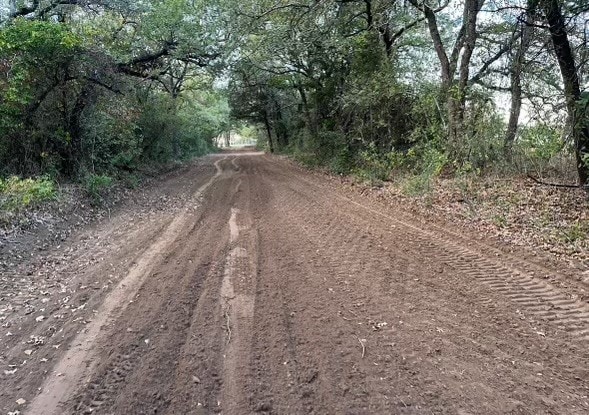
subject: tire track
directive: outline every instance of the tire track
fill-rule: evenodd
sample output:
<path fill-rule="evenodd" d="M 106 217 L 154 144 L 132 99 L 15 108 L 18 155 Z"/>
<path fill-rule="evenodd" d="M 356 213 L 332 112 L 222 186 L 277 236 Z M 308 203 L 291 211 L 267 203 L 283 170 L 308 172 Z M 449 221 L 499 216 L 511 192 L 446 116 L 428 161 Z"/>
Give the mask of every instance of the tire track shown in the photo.
<path fill-rule="evenodd" d="M 94 355 L 97 351 L 92 347 L 101 334 L 102 327 L 113 323 L 133 298 L 153 268 L 163 259 L 162 255 L 176 239 L 186 225 L 189 219 L 193 203 L 199 201 L 203 194 L 223 172 L 220 163 L 224 161 L 226 157 L 215 162 L 216 173 L 193 194 L 191 199 L 180 213 L 176 216 L 159 237 L 142 255 L 127 275 L 107 297 L 95 317 L 75 339 L 73 345 L 63 356 L 53 369 L 52 375 L 48 378 L 42 388 L 42 392 L 33 400 L 27 409 L 27 413 L 34 415 L 39 414 L 48 415 L 60 413 L 59 405 L 69 398 L 78 385 L 82 383 L 85 373 L 92 372 L 97 362 Z"/>
<path fill-rule="evenodd" d="M 535 376 L 513 368 L 525 354 L 529 371 L 538 372 L 540 361 L 546 380 L 537 388 L 549 388 L 557 384 L 569 395 L 568 385 L 584 378 L 583 370 L 564 368 L 559 362 L 545 361 L 544 349 L 554 340 L 537 340 L 531 324 L 521 324 L 519 310 L 524 307 L 477 279 L 489 276 L 502 281 L 515 275 L 509 267 L 498 268 L 498 260 L 489 257 L 487 269 L 479 268 L 476 262 L 481 254 L 460 255 L 451 247 L 440 247 L 439 239 L 433 241 L 394 221 L 341 202 L 333 193 L 292 179 L 297 176 L 287 169 L 282 174 L 270 166 L 262 164 L 265 185 L 271 189 L 270 206 L 263 216 L 281 231 L 282 238 L 275 236 L 270 240 L 286 249 L 273 251 L 277 257 L 299 255 L 306 264 L 283 261 L 285 272 L 277 280 L 284 290 L 297 293 L 288 303 L 294 315 L 287 318 L 289 330 L 294 331 L 295 348 L 292 354 L 297 361 L 297 389 L 304 390 L 305 369 L 312 352 L 317 360 L 312 365 L 317 368 L 317 385 L 299 399 L 308 413 L 447 413 L 542 413 L 538 406 L 532 407 L 521 403 L 537 402 L 542 392 L 532 393 L 527 385 L 539 383 Z M 306 313 L 334 326 L 335 330 L 326 329 L 324 342 L 312 346 L 298 339 L 304 326 L 308 337 L 315 338 L 315 324 L 297 317 L 301 305 L 307 305 Z M 588 405 L 582 394 L 566 397 L 555 391 L 555 400 L 568 399 L 567 413 L 583 413 L 579 406 Z M 528 289 L 535 298 L 544 287 L 537 285 L 538 279 L 528 275 L 522 290 Z M 340 349 L 359 350 L 358 338 L 367 340 L 366 363 L 356 351 L 339 353 Z M 526 350 L 535 349 L 535 344 L 543 349 L 531 358 Z M 546 403 L 551 411 L 564 411 L 563 407 Z M 307 249 L 294 251 L 293 240 Z M 471 397 L 476 397 L 472 407 L 464 406 Z M 302 298 L 313 298 L 313 307 L 309 306 Z M 330 410 L 320 405 L 324 400 L 330 402 Z M 304 397 L 308 397 L 316 404 L 309 406 Z M 444 402 L 456 402 L 452 410 Z M 296 276 L 298 283 L 288 278 L 288 274 Z M 501 403 L 494 403 L 499 395 L 503 397 Z M 586 356 L 579 356 L 579 361 L 586 362 Z M 352 374 L 341 368 L 353 368 Z M 521 378 L 526 386 L 516 384 Z M 340 396 L 340 389 L 348 392 Z M 567 294 L 557 288 L 559 294 Z"/>
<path fill-rule="evenodd" d="M 379 208 L 378 204 L 351 203 L 349 199 L 289 167 L 287 163 L 269 164 L 264 157 L 237 157 L 217 161 L 218 175 L 200 208 L 191 211 L 170 245 L 163 246 L 133 297 L 122 297 L 121 309 L 115 309 L 81 369 L 89 374 L 66 405 L 57 409 L 62 413 L 267 414 L 382 414 L 555 413 L 584 414 L 589 406 L 587 387 L 589 353 L 570 338 L 582 339 L 589 314 L 577 308 L 578 299 L 518 262 L 483 249 L 481 244 L 468 245 L 466 236 L 460 238 Z M 546 323 L 534 327 L 534 318 Z"/>
<path fill-rule="evenodd" d="M 276 258 L 290 258 L 281 260 L 274 259 L 271 268 L 279 270 L 281 291 L 286 291 L 284 324 L 291 340 L 289 344 L 289 374 L 298 392 L 298 399 L 305 413 L 358 413 L 391 411 L 385 397 L 390 392 L 374 371 L 357 360 L 360 355 L 346 353 L 341 355 L 335 352 L 342 344 L 348 349 L 359 350 L 358 341 L 370 333 L 365 326 L 351 325 L 326 339 L 319 340 L 321 326 L 333 317 L 334 304 L 349 304 L 355 311 L 334 306 L 355 320 L 357 315 L 369 315 L 368 306 L 369 298 L 359 293 L 369 289 L 371 273 L 377 270 L 381 264 L 381 260 L 367 260 L 368 244 L 361 236 L 356 237 L 356 229 L 347 226 L 338 215 L 327 217 L 322 215 L 322 210 L 315 211 L 315 204 L 303 194 L 294 197 L 281 186 L 266 181 L 266 186 L 274 187 L 273 209 L 264 216 L 284 231 L 280 234 L 271 236 L 273 243 L 285 249 L 274 248 Z M 302 251 L 292 251 L 288 248 L 293 241 L 299 241 L 307 248 Z M 356 291 L 344 290 L 347 280 L 354 281 Z M 304 298 L 316 298 L 312 306 L 305 305 Z M 315 275 L 330 275 L 331 279 L 315 278 Z M 345 243 L 358 239 L 359 244 Z M 288 295 L 288 291 L 297 293 L 295 297 Z M 312 338 L 314 342 L 310 343 L 304 337 Z M 368 319 L 356 323 L 364 325 Z"/>
<path fill-rule="evenodd" d="M 109 363 L 106 367 L 99 381 L 89 383 L 83 395 L 77 399 L 78 403 L 74 405 L 74 413 L 81 414 L 91 414 L 103 409 L 105 405 L 112 404 L 111 397 L 116 396 L 119 389 L 127 380 L 129 376 L 135 369 L 143 353 L 140 349 L 141 344 L 132 344 L 125 354 L 119 353 L 112 357 Z"/>
<path fill-rule="evenodd" d="M 465 278 L 475 280 L 508 299 L 528 316 L 540 321 L 547 321 L 556 329 L 566 331 L 572 338 L 585 342 L 589 341 L 589 305 L 575 298 L 550 283 L 536 277 L 525 268 L 534 267 L 531 263 L 521 268 L 522 262 L 510 264 L 501 261 L 502 256 L 495 250 L 491 251 L 498 259 L 490 259 L 490 257 L 464 245 L 460 236 L 435 228 L 437 232 L 424 229 L 406 221 L 376 210 L 302 178 L 300 174 L 289 174 L 274 168 L 270 174 L 274 176 L 283 176 L 283 184 L 298 195 L 289 200 L 295 201 L 295 212 L 303 211 L 302 216 L 311 217 L 314 204 L 321 203 L 321 207 L 345 213 L 349 217 L 353 215 L 362 219 L 366 225 L 366 229 L 370 229 L 381 238 L 386 239 L 387 235 L 382 231 L 394 226 L 394 232 L 401 234 L 396 238 L 391 234 L 395 240 L 402 240 L 406 248 L 410 249 L 413 254 L 421 255 L 431 261 L 447 264 Z M 310 190 L 321 192 L 322 197 L 312 197 Z M 299 185 L 295 185 L 292 180 L 285 180 L 292 177 L 296 178 Z M 383 227 L 379 230 L 374 228 L 375 223 L 380 223 Z M 337 230 L 331 228 L 326 236 Z M 286 163 L 281 163 L 281 167 L 286 167 Z"/>
<path fill-rule="evenodd" d="M 247 226 L 239 227 L 238 222 L 239 209 L 232 208 L 229 223 L 230 244 L 231 249 L 226 259 L 224 275 L 220 291 L 223 315 L 225 323 L 225 345 L 223 379 L 223 388 L 220 401 L 224 412 L 228 414 L 238 414 L 246 412 L 249 405 L 248 399 L 243 387 L 238 380 L 248 374 L 247 361 L 243 362 L 243 356 L 250 356 L 251 334 L 253 325 L 254 305 L 254 297 L 249 293 L 238 291 L 239 279 L 248 279 L 248 284 L 252 284 L 256 270 L 251 268 L 250 255 L 258 254 L 247 249 L 253 244 L 246 244 L 240 234 L 249 230 Z"/>

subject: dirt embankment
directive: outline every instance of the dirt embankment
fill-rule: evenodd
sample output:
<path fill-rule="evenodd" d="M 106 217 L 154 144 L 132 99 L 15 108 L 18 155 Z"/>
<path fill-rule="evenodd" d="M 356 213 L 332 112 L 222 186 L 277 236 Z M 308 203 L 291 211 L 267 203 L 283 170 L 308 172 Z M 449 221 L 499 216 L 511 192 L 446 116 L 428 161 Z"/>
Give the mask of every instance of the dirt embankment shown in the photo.
<path fill-rule="evenodd" d="M 13 271 L 14 292 L 1 298 L 0 317 L 10 335 L 1 334 L 0 412 L 18 411 L 34 414 L 81 413 L 270 414 L 331 413 L 463 414 L 548 413 L 585 414 L 589 409 L 589 307 L 582 283 L 570 277 L 575 270 L 553 269 L 538 257 L 506 253 L 494 243 L 333 187 L 333 183 L 269 156 L 242 153 L 217 156 L 168 183 L 186 196 L 177 207 L 133 220 L 132 206 L 102 225 L 80 232 L 67 247 L 72 252 L 57 273 L 49 275 L 27 275 L 25 265 Z M 45 261 L 63 254 L 63 247 L 47 254 Z"/>

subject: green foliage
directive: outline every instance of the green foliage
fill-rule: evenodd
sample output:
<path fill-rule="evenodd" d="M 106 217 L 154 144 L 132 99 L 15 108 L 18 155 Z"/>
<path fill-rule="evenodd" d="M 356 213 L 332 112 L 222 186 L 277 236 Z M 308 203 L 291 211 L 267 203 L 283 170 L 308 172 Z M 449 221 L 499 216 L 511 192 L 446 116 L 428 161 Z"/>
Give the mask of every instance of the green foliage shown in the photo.
<path fill-rule="evenodd" d="M 374 32 L 364 32 L 353 38 L 352 43 L 353 56 L 352 61 L 352 73 L 360 76 L 365 79 L 373 75 L 383 74 L 381 70 L 386 58 L 379 44 L 380 40 L 378 34 Z"/>
<path fill-rule="evenodd" d="M 0 129 L 9 130 L 20 126 L 19 119 L 22 109 L 34 99 L 46 78 L 58 68 L 66 64 L 80 50 L 81 40 L 64 25 L 47 22 L 16 19 L 7 26 L 0 30 L 0 67 L 6 67 L 11 69 L 0 73 L 0 91 L 3 98 L 0 102 Z"/>
<path fill-rule="evenodd" d="M 565 242 L 570 243 L 575 243 L 580 242 L 586 240 L 589 234 L 589 222 L 584 222 L 578 221 L 572 224 L 568 227 L 562 230 L 562 238 Z"/>
<path fill-rule="evenodd" d="M 63 54 L 68 56 L 71 51 L 77 49 L 80 45 L 81 41 L 79 37 L 74 34 L 65 26 L 51 22 L 39 21 L 34 21 L 20 18 L 14 20 L 0 32 L 0 50 L 4 56 L 9 53 L 18 54 L 21 62 L 29 64 L 41 63 L 40 59 L 54 60 L 56 54 Z"/>
<path fill-rule="evenodd" d="M 82 122 L 82 134 L 86 150 L 84 156 L 85 165 L 93 171 L 108 172 L 119 170 L 131 171 L 137 168 L 142 152 L 140 138 L 137 133 L 138 129 L 137 121 L 138 117 L 137 108 L 133 108 L 134 104 L 131 99 L 119 99 L 115 101 L 110 97 L 103 97 L 85 113 Z"/>
<path fill-rule="evenodd" d="M 537 159 L 541 161 L 548 161 L 561 151 L 563 147 L 563 142 L 561 138 L 561 132 L 555 128 L 545 124 L 536 124 L 533 125 L 522 127 L 518 142 L 518 146 L 531 158 Z"/>
<path fill-rule="evenodd" d="M 24 18 L 7 19 L 0 28 L 0 174 L 30 176 L 48 174 L 56 178 L 67 176 L 75 180 L 86 171 L 117 176 L 119 171 L 132 172 L 145 163 L 151 164 L 202 155 L 213 149 L 213 137 L 228 126 L 229 110 L 224 95 L 213 86 L 212 76 L 217 69 L 213 61 L 221 58 L 223 45 L 216 40 L 222 35 L 216 28 L 223 15 L 218 1 L 199 0 L 188 3 L 181 0 L 150 1 L 139 4 L 118 1 L 100 5 L 101 14 L 92 12 L 95 2 L 34 2 L 28 6 L 38 9 Z"/>
<path fill-rule="evenodd" d="M 134 173 L 122 172 L 121 172 L 117 178 L 124 187 L 131 189 L 135 189 L 139 187 L 142 181 L 140 176 Z"/>
<path fill-rule="evenodd" d="M 329 167 L 332 172 L 336 174 L 343 175 L 349 174 L 353 169 L 355 165 L 354 155 L 349 147 L 343 147 L 338 153 L 334 155 L 329 164 Z"/>
<path fill-rule="evenodd" d="M 383 154 L 379 152 L 374 144 L 370 144 L 366 149 L 360 152 L 356 164 L 355 174 L 359 177 L 373 184 L 378 184 L 389 179 L 393 166 L 390 159 L 387 154 Z"/>
<path fill-rule="evenodd" d="M 95 204 L 101 204 L 108 191 L 113 185 L 113 181 L 112 177 L 105 175 L 101 175 L 90 173 L 83 178 L 82 183 L 84 189 L 87 195 L 91 200 Z"/>
<path fill-rule="evenodd" d="M 503 170 L 525 173 L 531 173 L 539 176 L 556 173 L 561 176 L 568 177 L 566 171 L 570 168 L 569 165 L 574 165 L 573 159 L 572 148 L 566 145 L 562 138 L 563 132 L 554 126 L 546 124 L 539 123 L 521 127 L 518 138 L 513 145 L 504 163 Z"/>
<path fill-rule="evenodd" d="M 406 180 L 403 187 L 406 193 L 412 195 L 418 195 L 432 191 L 432 183 L 435 178 L 440 175 L 449 161 L 447 154 L 431 143 L 425 143 L 411 149 L 407 154 L 404 164 L 410 168 L 410 174 Z"/>
<path fill-rule="evenodd" d="M 374 145 L 377 152 L 386 153 L 394 147 L 409 144 L 411 133 L 415 128 L 417 118 L 412 113 L 416 100 L 416 94 L 409 87 L 398 82 L 394 74 L 387 65 L 380 66 L 370 66 L 371 70 L 366 74 L 367 69 L 362 66 L 363 72 L 355 73 L 348 80 L 349 86 L 340 99 L 338 111 L 341 120 L 350 120 L 346 133 L 363 144 L 357 147 L 361 152 L 363 147 Z"/>
<path fill-rule="evenodd" d="M 445 115 L 443 111 L 444 104 L 441 100 L 441 92 L 439 86 L 428 83 L 423 83 L 417 88 L 415 94 L 418 98 L 413 101 L 413 105 L 407 109 L 411 114 L 411 119 L 415 121 L 412 127 L 408 141 L 415 143 L 433 142 L 440 143 L 445 141 L 446 135 Z"/>
<path fill-rule="evenodd" d="M 504 152 L 505 117 L 495 108 L 496 94 L 483 85 L 497 85 L 499 74 L 512 74 L 513 54 L 493 55 L 495 47 L 519 39 L 513 11 L 497 11 L 496 19 L 480 20 L 470 71 L 460 68 L 466 46 L 449 55 L 451 72 L 436 82 L 438 60 L 420 9 L 383 0 L 369 1 L 321 2 L 293 7 L 268 0 L 233 2 L 226 0 L 148 0 L 140 2 L 27 2 L 38 10 L 24 18 L 8 19 L 0 30 L 0 174 L 81 178 L 85 172 L 116 177 L 130 174 L 142 166 L 181 160 L 213 151 L 216 136 L 233 128 L 235 118 L 253 127 L 241 135 L 255 137 L 261 146 L 269 128 L 272 139 L 266 146 L 278 152 L 291 152 L 308 164 L 325 166 L 339 174 L 354 173 L 372 182 L 388 180 L 394 170 L 415 176 L 413 188 L 423 191 L 444 166 L 457 174 L 481 173 L 515 163 Z M 551 127 L 533 126 L 523 130 L 513 152 L 532 163 L 546 163 L 563 149 L 555 135 L 557 122 L 550 121 Z M 559 73 L 544 67 L 536 72 L 525 69 L 524 96 L 542 98 L 546 86 L 561 91 Z M 443 48 L 455 42 L 456 7 L 436 10 Z M 589 101 L 585 93 L 578 101 L 578 119 L 585 120 Z M 548 56 L 533 37 L 530 48 L 540 50 L 537 62 Z M 226 92 L 218 89 L 229 79 Z"/>
<path fill-rule="evenodd" d="M 238 137 L 237 144 L 240 145 L 255 145 L 257 146 L 260 141 L 260 133 L 259 129 L 255 126 L 250 124 L 244 124 L 239 126 L 234 130 Z"/>
<path fill-rule="evenodd" d="M 137 128 L 141 138 L 143 159 L 163 163 L 176 159 L 180 160 L 203 155 L 212 151 L 214 147 L 214 140 L 219 134 L 228 129 L 229 109 L 223 94 L 206 92 L 198 96 L 192 101 L 186 102 L 184 106 L 179 109 L 173 99 L 163 94 L 152 94 L 142 102 L 141 113 L 137 121 Z"/>
<path fill-rule="evenodd" d="M 56 197 L 57 193 L 55 184 L 51 179 L 45 178 L 39 178 L 35 179 L 31 178 L 25 179 L 18 178 L 17 176 L 13 176 L 4 180 L 0 178 L 0 210 L 5 213 L 16 212 L 28 207 L 31 207 L 47 201 L 52 200 Z"/>

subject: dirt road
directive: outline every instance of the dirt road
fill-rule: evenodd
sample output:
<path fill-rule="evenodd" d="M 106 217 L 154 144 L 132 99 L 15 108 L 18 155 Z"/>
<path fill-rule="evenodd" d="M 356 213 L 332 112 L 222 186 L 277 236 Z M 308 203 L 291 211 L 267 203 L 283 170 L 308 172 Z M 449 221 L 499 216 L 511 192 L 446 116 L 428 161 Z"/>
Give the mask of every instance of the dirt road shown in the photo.
<path fill-rule="evenodd" d="M 174 207 L 137 214 L 132 203 L 105 223 L 84 230 L 67 243 L 37 258 L 37 267 L 24 262 L 3 278 L 0 299 L 0 413 L 49 414 L 207 414 L 211 413 L 240 414 L 585 414 L 589 412 L 589 308 L 586 285 L 568 277 L 569 271 L 549 269 L 539 258 L 527 258 L 525 253 L 507 254 L 492 242 L 432 223 L 335 187 L 326 178 L 306 172 L 281 159 L 259 154 L 239 153 L 211 157 L 161 184 L 159 191 L 180 199 Z"/>

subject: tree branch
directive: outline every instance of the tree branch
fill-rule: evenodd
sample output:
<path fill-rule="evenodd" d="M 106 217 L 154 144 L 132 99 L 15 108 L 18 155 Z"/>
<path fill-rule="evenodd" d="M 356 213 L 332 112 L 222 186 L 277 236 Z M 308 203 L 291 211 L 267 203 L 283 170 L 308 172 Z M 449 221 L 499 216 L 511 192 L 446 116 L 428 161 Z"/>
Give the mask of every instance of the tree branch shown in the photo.
<path fill-rule="evenodd" d="M 561 188 L 585 189 L 589 189 L 589 184 L 581 185 L 576 185 L 562 184 L 545 182 L 540 180 L 536 178 L 531 175 L 526 176 L 535 182 L 535 183 L 546 186 Z"/>
<path fill-rule="evenodd" d="M 514 41 L 520 37 L 519 33 L 518 35 L 513 37 L 510 41 L 502 46 L 491 58 L 484 62 L 484 63 L 479 70 L 471 79 L 468 83 L 471 85 L 478 82 L 483 76 L 485 76 L 487 71 L 491 65 L 499 59 L 512 48 Z"/>

